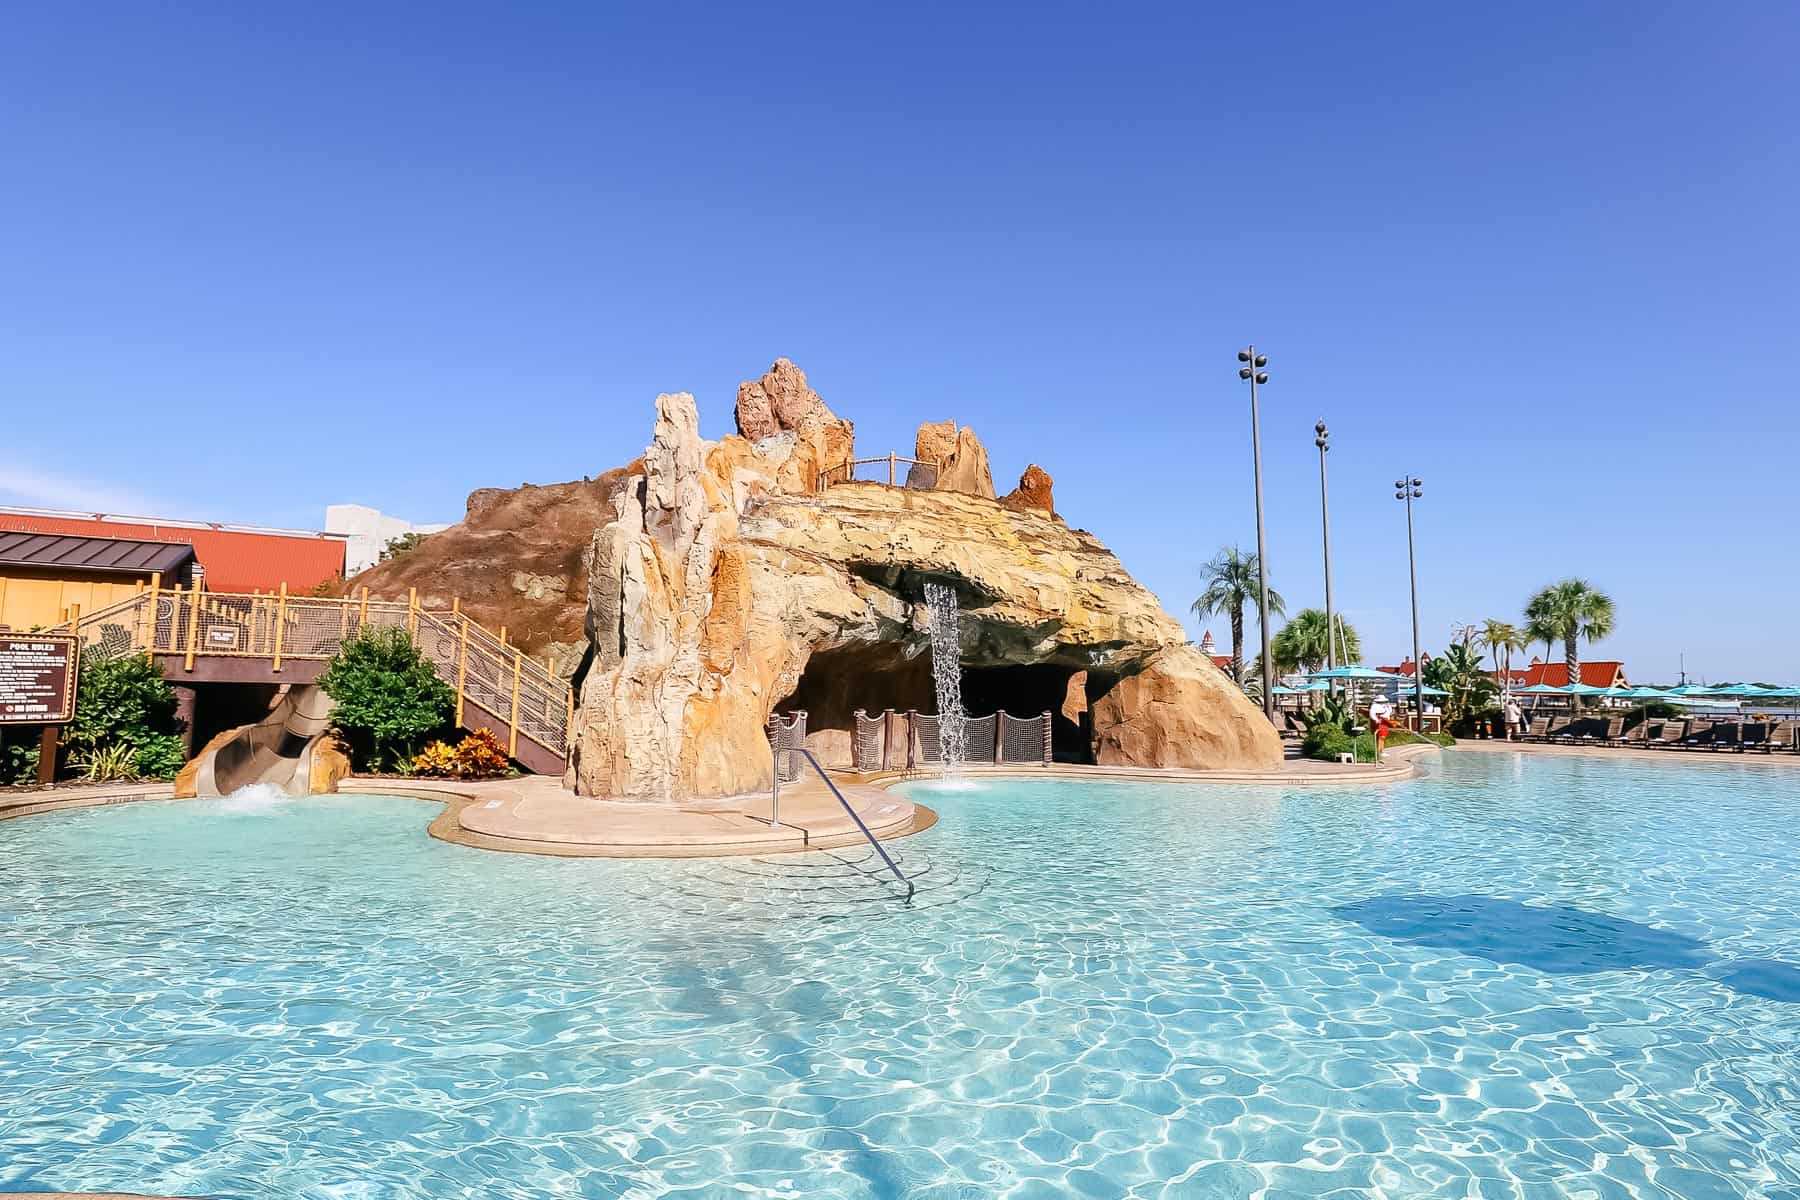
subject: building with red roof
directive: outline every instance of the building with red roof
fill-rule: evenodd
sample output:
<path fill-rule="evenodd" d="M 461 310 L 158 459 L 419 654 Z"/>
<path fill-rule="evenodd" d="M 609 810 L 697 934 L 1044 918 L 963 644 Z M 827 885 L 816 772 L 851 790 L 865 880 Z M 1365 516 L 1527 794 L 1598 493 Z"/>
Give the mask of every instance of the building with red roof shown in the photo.
<path fill-rule="evenodd" d="M 1514 689 L 1544 685 L 1555 687 L 1568 687 L 1569 677 L 1567 663 L 1561 661 L 1546 663 L 1535 657 L 1527 667 L 1510 671 L 1510 686 Z M 1598 688 L 1631 686 L 1621 661 L 1601 660 L 1580 662 L 1581 683 Z"/>
<path fill-rule="evenodd" d="M 324 582 L 341 579 L 345 571 L 347 536 L 332 533 L 152 518 L 0 506 L 0 531 L 186 545 L 192 547 L 198 575 L 208 590 L 222 592 L 274 591 L 285 583 L 291 592 L 305 592 Z"/>
<path fill-rule="evenodd" d="M 1229 676 L 1231 672 L 1232 660 L 1229 654 L 1219 654 L 1215 640 L 1210 631 L 1205 631 L 1198 647 L 1218 668 Z"/>

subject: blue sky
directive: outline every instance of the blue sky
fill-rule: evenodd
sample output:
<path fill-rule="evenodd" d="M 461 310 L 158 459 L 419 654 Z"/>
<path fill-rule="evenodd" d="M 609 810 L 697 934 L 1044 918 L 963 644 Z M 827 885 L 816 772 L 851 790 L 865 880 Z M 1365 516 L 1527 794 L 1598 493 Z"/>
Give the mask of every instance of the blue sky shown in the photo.
<path fill-rule="evenodd" d="M 1512 615 L 1541 583 L 1580 573 L 1615 594 L 1619 632 L 1599 648 L 1645 680 L 1700 675 L 1800 678 L 1789 616 L 1800 582 L 1794 391 L 1800 372 L 1800 159 L 1794 154 L 1800 11 L 1783 5 L 1341 6 L 638 6 L 94 4 L 15 7 L 0 54 L 0 501 L 315 526 L 328 502 L 353 500 L 419 519 L 456 519 L 468 490 L 597 474 L 644 445 L 657 391 L 695 391 L 710 435 L 728 432 L 734 387 L 782 354 L 798 362 L 871 453 L 908 449 L 917 422 L 954 416 L 979 431 L 1004 487 L 1032 460 L 1051 471 L 1064 516 L 1103 537 L 1172 610 L 1185 615 L 1201 563 L 1225 542 L 1253 543 L 1247 403 L 1232 352 L 1252 339 L 1271 356 L 1264 429 L 1271 571 L 1292 603 L 1320 596 L 1315 419 L 1330 422 L 1336 593 L 1376 659 L 1394 662 L 1409 646 L 1404 519 L 1390 484 L 1404 470 L 1427 480 L 1418 515 L 1424 643 L 1440 649 L 1453 621 Z"/>

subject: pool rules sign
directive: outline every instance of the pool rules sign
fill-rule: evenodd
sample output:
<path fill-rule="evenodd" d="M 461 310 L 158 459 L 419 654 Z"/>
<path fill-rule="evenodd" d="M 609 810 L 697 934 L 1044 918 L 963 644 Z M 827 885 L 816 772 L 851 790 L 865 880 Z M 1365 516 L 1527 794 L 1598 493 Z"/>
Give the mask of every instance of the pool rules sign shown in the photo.
<path fill-rule="evenodd" d="M 0 634 L 0 724 L 58 725 L 69 722 L 74 714 L 75 687 L 78 675 L 79 642 L 75 636 L 43 634 Z"/>

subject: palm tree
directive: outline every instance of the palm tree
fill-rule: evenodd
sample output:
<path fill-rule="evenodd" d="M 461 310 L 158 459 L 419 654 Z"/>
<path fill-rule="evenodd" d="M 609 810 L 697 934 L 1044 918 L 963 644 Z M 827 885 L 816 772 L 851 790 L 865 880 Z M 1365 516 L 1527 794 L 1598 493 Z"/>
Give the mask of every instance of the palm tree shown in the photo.
<path fill-rule="evenodd" d="M 1528 644 L 1525 634 L 1516 626 L 1500 619 L 1488 618 L 1480 625 L 1479 636 L 1493 656 L 1503 691 L 1510 689 L 1510 657 L 1515 650 L 1522 652 Z"/>
<path fill-rule="evenodd" d="M 1321 669 L 1328 660 L 1328 629 L 1325 615 L 1320 609 L 1308 608 L 1300 611 L 1275 634 L 1271 642 L 1272 661 L 1277 671 L 1284 674 L 1298 670 L 1310 672 Z M 1337 623 L 1348 662 L 1361 661 L 1360 639 L 1354 629 L 1339 618 Z"/>
<path fill-rule="evenodd" d="M 1570 687 L 1580 683 L 1579 641 L 1584 638 L 1592 643 L 1611 634 L 1615 620 L 1613 600 L 1587 581 L 1572 578 L 1545 587 L 1530 599 L 1525 607 L 1526 636 L 1534 641 L 1541 640 L 1548 646 L 1562 640 Z M 1580 696 L 1571 694 L 1572 708 L 1580 708 Z"/>
<path fill-rule="evenodd" d="M 1191 611 L 1202 620 L 1217 614 L 1229 617 L 1231 640 L 1232 678 L 1243 680 L 1243 656 L 1244 611 L 1247 604 L 1253 603 L 1259 591 L 1258 562 L 1255 553 L 1247 554 L 1236 546 L 1226 546 L 1202 569 L 1205 588 L 1191 606 Z M 1272 587 L 1267 595 L 1271 616 L 1284 613 L 1284 601 Z"/>

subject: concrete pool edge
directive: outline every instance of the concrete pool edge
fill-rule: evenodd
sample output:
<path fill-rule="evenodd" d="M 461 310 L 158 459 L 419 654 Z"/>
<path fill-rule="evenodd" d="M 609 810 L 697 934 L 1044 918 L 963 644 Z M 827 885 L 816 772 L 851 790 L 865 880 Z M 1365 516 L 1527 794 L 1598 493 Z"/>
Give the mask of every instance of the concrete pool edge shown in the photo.
<path fill-rule="evenodd" d="M 758 811 L 768 803 L 762 795 L 672 806 L 573 797 L 547 776 L 474 783 L 353 777 L 347 778 L 344 793 L 400 797 L 440 804 L 443 808 L 427 825 L 427 833 L 440 840 L 487 851 L 562 857 L 666 858 L 737 856 L 762 853 L 794 853 L 858 844 L 864 838 L 817 783 L 783 790 L 784 826 L 772 829 Z M 1303 787 L 1386 784 L 1420 776 L 1415 760 L 1440 749 L 1430 745 L 1411 745 L 1390 750 L 1387 763 L 1349 766 L 1290 759 L 1278 770 L 1263 772 L 1084 766 L 972 765 L 965 770 L 973 780 L 1006 778 Z M 607 815 L 642 825 L 645 816 L 703 828 L 607 837 L 585 832 L 576 837 L 535 836 L 527 823 L 505 824 L 466 815 L 472 807 L 506 801 L 508 793 L 556 794 L 594 816 Z M 139 783 L 34 789 L 0 797 L 0 821 L 46 813 L 175 798 L 169 783 Z M 925 805 L 907 801 L 905 810 L 882 812 L 883 800 L 897 784 L 931 781 L 933 774 L 891 772 L 842 776 L 845 792 L 878 839 L 893 840 L 931 829 L 939 815 Z"/>

